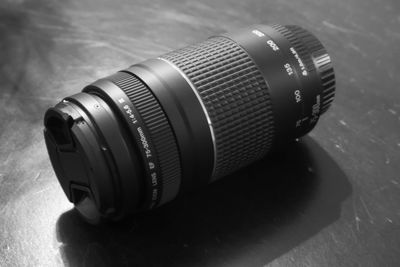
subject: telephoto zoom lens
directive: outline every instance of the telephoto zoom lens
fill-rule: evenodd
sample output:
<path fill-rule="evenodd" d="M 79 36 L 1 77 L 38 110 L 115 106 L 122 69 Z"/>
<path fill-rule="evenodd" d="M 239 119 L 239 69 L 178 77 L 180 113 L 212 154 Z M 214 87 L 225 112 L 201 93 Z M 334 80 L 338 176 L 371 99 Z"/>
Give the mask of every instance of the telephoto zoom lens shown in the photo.
<path fill-rule="evenodd" d="M 44 134 L 48 152 L 57 177 L 68 199 L 88 222 L 115 221 L 137 212 L 156 208 L 174 199 L 177 195 L 211 183 L 263 157 L 273 148 L 277 148 L 284 143 L 304 135 L 314 128 L 319 118 L 329 107 L 333 100 L 335 89 L 335 79 L 330 57 L 320 41 L 309 32 L 297 26 L 265 25 L 255 25 L 238 31 L 216 35 L 204 41 L 137 64 L 86 86 L 80 93 L 67 97 L 46 112 L 44 118 Z"/>

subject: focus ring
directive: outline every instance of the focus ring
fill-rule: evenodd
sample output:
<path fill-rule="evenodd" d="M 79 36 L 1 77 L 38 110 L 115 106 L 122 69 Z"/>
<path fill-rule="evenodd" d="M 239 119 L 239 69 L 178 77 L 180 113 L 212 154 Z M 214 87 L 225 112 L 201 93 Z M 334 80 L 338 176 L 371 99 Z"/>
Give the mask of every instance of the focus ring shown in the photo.
<path fill-rule="evenodd" d="M 224 37 L 214 37 L 204 42 L 169 53 L 161 57 L 175 65 L 187 76 L 198 92 L 206 108 L 215 136 L 216 156 L 213 179 L 223 176 L 264 156 L 269 150 L 273 136 L 273 121 L 271 103 L 266 83 L 258 68 L 246 52 L 236 42 Z"/>
<path fill-rule="evenodd" d="M 157 100 L 144 83 L 134 76 L 130 74 L 122 72 L 118 72 L 108 78 L 123 90 L 139 113 L 150 135 L 151 141 L 154 145 L 156 151 L 155 155 L 160 165 L 162 185 L 162 195 L 160 205 L 173 199 L 177 194 L 179 190 L 180 184 L 181 169 L 179 155 L 176 140 L 167 118 Z"/>

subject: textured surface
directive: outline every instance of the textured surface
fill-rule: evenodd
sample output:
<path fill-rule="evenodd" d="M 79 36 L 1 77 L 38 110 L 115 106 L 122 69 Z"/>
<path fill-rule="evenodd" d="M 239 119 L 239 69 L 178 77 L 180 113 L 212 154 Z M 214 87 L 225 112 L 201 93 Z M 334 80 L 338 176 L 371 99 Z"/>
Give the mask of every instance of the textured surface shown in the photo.
<path fill-rule="evenodd" d="M 155 155 L 158 161 L 161 170 L 162 188 L 162 194 L 160 204 L 162 204 L 173 199 L 178 193 L 180 184 L 181 174 L 180 162 L 176 140 L 166 116 L 157 100 L 147 87 L 137 78 L 127 73 L 120 72 L 109 77 L 109 79 L 121 88 L 127 95 L 138 111 L 145 126 L 150 135 L 150 141 L 154 146 L 156 151 Z"/>
<path fill-rule="evenodd" d="M 92 0 L 71 1 L 67 0 L 1 0 L 0 8 L 0 266 L 187 266 L 400 266 L 400 77 L 397 73 L 400 68 L 400 4 L 393 0 L 305 0 L 251 1 L 227 0 L 186 1 Z M 338 81 L 335 101 L 308 138 L 273 157 L 243 170 L 204 189 L 118 227 L 93 228 L 80 222 L 59 187 L 46 154 L 42 131 L 42 117 L 46 108 L 97 79 L 109 75 L 134 63 L 204 39 L 225 30 L 233 30 L 254 23 L 298 24 L 311 31 L 321 39 L 332 56 Z"/>
<path fill-rule="evenodd" d="M 190 80 L 205 106 L 208 117 L 211 121 L 215 138 L 216 160 L 214 178 L 218 178 L 234 171 L 265 155 L 271 144 L 274 130 L 273 125 L 272 108 L 267 86 L 261 73 L 250 57 L 238 44 L 224 37 L 215 37 L 208 40 L 161 56 L 177 66 Z"/>

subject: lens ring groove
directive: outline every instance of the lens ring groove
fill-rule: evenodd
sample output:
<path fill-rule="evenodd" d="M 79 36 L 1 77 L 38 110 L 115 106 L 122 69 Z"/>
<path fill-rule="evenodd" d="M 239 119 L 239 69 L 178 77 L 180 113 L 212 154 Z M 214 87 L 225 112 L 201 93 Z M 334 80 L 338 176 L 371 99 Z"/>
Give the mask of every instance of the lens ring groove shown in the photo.
<path fill-rule="evenodd" d="M 177 145 L 173 131 L 163 110 L 159 103 L 155 97 L 144 83 L 132 74 L 121 72 L 117 73 L 107 78 L 123 90 L 139 113 L 141 118 L 149 133 L 151 141 L 155 148 L 155 152 L 153 156 L 157 158 L 161 171 L 161 175 L 160 179 L 162 184 L 162 190 L 160 202 L 157 205 L 163 204 L 175 198 L 179 191 L 181 176 L 181 170 L 179 154 Z M 155 177 L 151 177 L 153 182 Z"/>

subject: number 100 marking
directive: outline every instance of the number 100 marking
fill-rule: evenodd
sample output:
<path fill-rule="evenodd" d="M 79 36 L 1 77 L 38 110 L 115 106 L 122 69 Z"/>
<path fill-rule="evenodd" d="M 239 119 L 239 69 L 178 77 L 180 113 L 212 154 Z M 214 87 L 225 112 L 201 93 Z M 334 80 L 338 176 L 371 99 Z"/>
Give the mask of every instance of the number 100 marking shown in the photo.
<path fill-rule="evenodd" d="M 302 102 L 301 101 L 302 99 L 300 90 L 295 90 L 294 92 L 296 103 Z"/>

